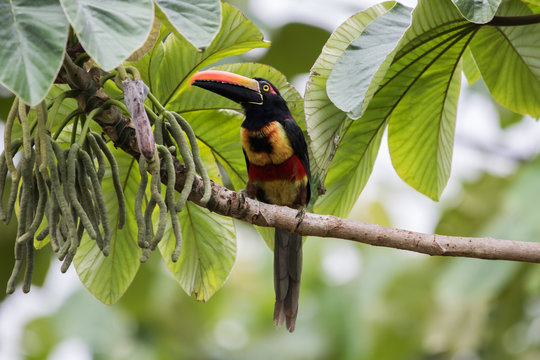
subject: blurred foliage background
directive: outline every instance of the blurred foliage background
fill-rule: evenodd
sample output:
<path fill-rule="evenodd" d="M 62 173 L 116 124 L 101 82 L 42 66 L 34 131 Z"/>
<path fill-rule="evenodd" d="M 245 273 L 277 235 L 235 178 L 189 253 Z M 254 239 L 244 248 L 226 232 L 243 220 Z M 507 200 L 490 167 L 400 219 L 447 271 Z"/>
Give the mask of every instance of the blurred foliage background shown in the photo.
<path fill-rule="evenodd" d="M 0 358 L 5 359 L 215 359 L 460 359 L 540 359 L 540 268 L 533 264 L 430 257 L 391 249 L 373 247 L 339 240 L 311 238 L 306 241 L 299 316 L 296 330 L 293 335 L 272 326 L 273 293 L 271 252 L 252 228 L 239 222 L 238 258 L 231 276 L 224 288 L 206 303 L 198 303 L 184 294 L 157 255 L 142 266 L 129 290 L 115 306 L 106 306 L 94 298 L 79 283 L 73 270 L 63 276 L 48 247 L 37 253 L 33 290 L 28 296 L 19 292 L 7 298 L 0 291 Z M 540 236 L 538 180 L 540 176 L 540 161 L 537 157 L 539 133 L 534 119 L 519 117 L 492 103 L 484 86 L 478 81 L 474 86 L 464 89 L 459 111 L 453 176 L 441 202 L 434 203 L 403 184 L 392 171 L 384 154 L 380 155 L 372 179 L 350 217 L 356 220 L 451 235 L 486 236 L 535 242 Z M 230 1 L 241 10 L 273 41 L 270 50 L 251 53 L 239 60 L 262 62 L 276 67 L 294 81 L 302 92 L 302 81 L 317 57 L 332 29 L 313 22 L 285 21 L 277 25 L 257 9 L 257 1 Z M 0 224 L 0 289 L 4 289 L 12 267 L 15 226 L 13 221 L 8 228 Z M 373 3 L 352 4 L 344 1 L 339 6 L 351 15 Z M 5 91 L 0 100 L 0 118 L 5 119 L 11 99 Z M 332 2 L 314 1 L 314 8 L 335 6 Z M 308 6 L 305 0 L 292 3 Z M 462 111 L 463 101 L 470 110 Z M 478 113 L 488 120 L 478 120 Z"/>

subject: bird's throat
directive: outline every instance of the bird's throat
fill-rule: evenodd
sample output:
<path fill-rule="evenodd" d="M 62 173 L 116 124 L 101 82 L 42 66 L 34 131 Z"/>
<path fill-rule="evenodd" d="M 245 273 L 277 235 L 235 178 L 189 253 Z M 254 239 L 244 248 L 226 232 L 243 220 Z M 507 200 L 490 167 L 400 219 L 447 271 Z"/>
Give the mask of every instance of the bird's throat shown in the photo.
<path fill-rule="evenodd" d="M 282 125 L 278 121 L 274 121 L 258 129 L 251 130 L 241 127 L 241 136 L 243 148 L 250 163 L 257 166 L 276 165 L 282 164 L 290 158 L 294 152 L 289 139 Z"/>

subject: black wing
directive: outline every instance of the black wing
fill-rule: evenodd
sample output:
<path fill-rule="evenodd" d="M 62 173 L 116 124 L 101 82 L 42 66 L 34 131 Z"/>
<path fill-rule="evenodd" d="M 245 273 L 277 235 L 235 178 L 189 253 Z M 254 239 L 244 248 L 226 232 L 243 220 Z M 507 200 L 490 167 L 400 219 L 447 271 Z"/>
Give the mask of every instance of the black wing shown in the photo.
<path fill-rule="evenodd" d="M 292 117 L 289 117 L 280 122 L 289 138 L 294 152 L 299 158 L 306 171 L 308 179 L 307 190 L 307 202 L 309 203 L 311 196 L 311 191 L 310 187 L 311 175 L 309 160 L 309 155 L 306 142 L 303 133 L 301 129 Z"/>

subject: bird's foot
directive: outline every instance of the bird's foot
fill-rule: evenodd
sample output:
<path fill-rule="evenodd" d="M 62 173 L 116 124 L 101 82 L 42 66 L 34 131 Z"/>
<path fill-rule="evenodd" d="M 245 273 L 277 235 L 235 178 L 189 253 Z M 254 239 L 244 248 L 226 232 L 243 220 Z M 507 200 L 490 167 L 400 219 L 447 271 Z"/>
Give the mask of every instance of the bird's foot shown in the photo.
<path fill-rule="evenodd" d="M 296 216 L 297 220 L 298 218 L 297 223 L 295 229 L 296 230 L 297 230 L 303 221 L 304 218 L 306 213 L 306 209 L 305 208 L 301 208 L 298 212 Z"/>
<path fill-rule="evenodd" d="M 247 195 L 247 191 L 246 189 L 242 189 L 237 192 L 239 196 L 238 207 L 239 209 L 244 207 L 246 200 Z"/>

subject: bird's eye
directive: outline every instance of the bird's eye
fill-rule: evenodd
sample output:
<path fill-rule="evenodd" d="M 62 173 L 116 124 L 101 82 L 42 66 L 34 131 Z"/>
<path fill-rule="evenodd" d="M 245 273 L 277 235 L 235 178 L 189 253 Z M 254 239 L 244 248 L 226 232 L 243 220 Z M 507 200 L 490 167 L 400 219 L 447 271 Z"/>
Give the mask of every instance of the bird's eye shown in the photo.
<path fill-rule="evenodd" d="M 270 90 L 270 86 L 268 84 L 264 84 L 262 87 L 263 91 L 267 92 L 268 91 Z"/>

